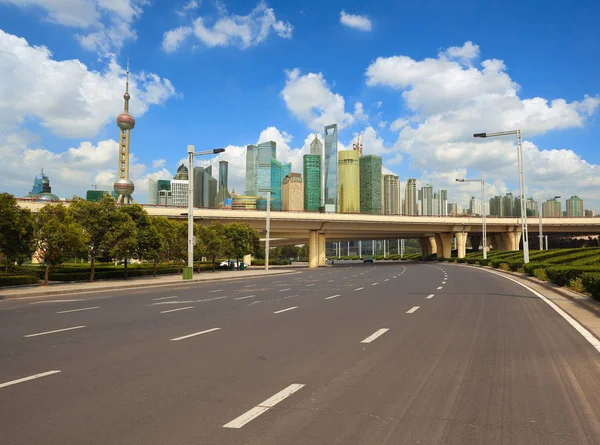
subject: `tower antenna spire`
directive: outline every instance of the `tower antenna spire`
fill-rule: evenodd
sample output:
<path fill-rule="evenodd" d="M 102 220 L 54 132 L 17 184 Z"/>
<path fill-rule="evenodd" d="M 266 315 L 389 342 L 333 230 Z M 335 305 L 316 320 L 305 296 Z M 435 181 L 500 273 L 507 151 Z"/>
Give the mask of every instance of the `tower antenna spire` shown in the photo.
<path fill-rule="evenodd" d="M 129 68 L 130 60 L 129 55 L 127 59 L 126 78 L 126 90 L 124 96 L 123 96 L 125 101 L 124 104 L 124 113 L 128 114 L 129 112 L 129 101 L 130 97 L 129 92 Z"/>

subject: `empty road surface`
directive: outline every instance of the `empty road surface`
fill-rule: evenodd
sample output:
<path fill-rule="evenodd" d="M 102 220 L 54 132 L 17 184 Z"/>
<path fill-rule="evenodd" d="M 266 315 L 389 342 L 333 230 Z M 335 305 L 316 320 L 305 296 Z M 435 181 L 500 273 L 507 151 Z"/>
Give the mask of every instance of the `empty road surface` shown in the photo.
<path fill-rule="evenodd" d="M 437 444 L 600 445 L 600 355 L 588 340 L 542 299 L 510 280 L 479 269 L 447 264 L 347 264 L 292 274 L 241 280 L 0 302 L 0 441 L 1 445 L 168 444 L 326 445 Z"/>

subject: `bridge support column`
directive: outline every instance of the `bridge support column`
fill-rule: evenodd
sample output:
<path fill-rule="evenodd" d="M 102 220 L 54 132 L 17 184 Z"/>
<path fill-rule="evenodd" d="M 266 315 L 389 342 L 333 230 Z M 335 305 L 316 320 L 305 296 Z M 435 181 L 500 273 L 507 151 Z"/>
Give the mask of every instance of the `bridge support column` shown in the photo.
<path fill-rule="evenodd" d="M 502 237 L 504 244 L 504 250 L 511 251 L 519 251 L 519 245 L 521 236 L 521 232 L 509 232 L 507 233 L 502 233 Z"/>
<path fill-rule="evenodd" d="M 318 233 L 318 266 L 326 266 L 326 237 L 324 233 Z"/>
<path fill-rule="evenodd" d="M 455 235 L 457 242 L 457 248 L 458 258 L 465 258 L 466 254 L 466 249 L 467 233 L 463 232 L 456 232 Z"/>
<path fill-rule="evenodd" d="M 433 236 L 427 238 L 429 245 L 429 255 L 432 255 L 437 254 L 438 250 L 435 237 Z"/>
<path fill-rule="evenodd" d="M 501 251 L 505 250 L 503 236 L 503 234 L 499 233 L 497 233 L 493 235 L 493 243 L 494 250 L 499 251 Z"/>
<path fill-rule="evenodd" d="M 427 238 L 420 238 L 419 240 L 421 248 L 422 254 L 422 259 L 424 259 L 430 255 L 429 248 L 429 243 Z"/>
<path fill-rule="evenodd" d="M 522 235 L 522 233 L 521 231 L 518 231 L 514 232 L 514 246 L 513 250 L 517 251 L 520 250 L 520 243 Z"/>
<path fill-rule="evenodd" d="M 318 268 L 318 232 L 315 230 L 311 230 L 309 233 L 309 268 Z"/>
<path fill-rule="evenodd" d="M 472 247 L 474 252 L 478 252 L 481 244 L 482 237 L 478 236 L 474 236 L 470 237 Z"/>
<path fill-rule="evenodd" d="M 453 233 L 439 233 L 435 235 L 435 239 L 437 246 L 438 258 L 451 258 L 452 242 Z"/>

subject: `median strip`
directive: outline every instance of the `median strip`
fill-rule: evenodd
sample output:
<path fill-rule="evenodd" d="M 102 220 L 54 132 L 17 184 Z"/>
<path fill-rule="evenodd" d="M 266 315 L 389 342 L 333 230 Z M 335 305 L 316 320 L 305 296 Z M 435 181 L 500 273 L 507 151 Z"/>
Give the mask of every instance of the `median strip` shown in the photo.
<path fill-rule="evenodd" d="M 305 386 L 304 384 L 292 384 L 261 403 L 240 416 L 224 425 L 222 426 L 225 428 L 232 428 L 239 429 L 251 421 L 275 406 Z"/>

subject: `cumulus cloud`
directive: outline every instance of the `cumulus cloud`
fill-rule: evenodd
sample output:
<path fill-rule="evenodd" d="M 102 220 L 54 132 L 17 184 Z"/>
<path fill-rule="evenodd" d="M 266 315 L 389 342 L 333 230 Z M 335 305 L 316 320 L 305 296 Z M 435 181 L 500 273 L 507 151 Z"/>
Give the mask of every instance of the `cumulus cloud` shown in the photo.
<path fill-rule="evenodd" d="M 148 4 L 149 0 L 63 0 L 59 1 L 53 0 L 0 0 L 0 2 L 13 4 L 17 6 L 34 10 L 43 10 L 46 14 L 45 19 L 57 24 L 82 30 L 76 35 L 83 48 L 100 51 L 104 56 L 115 50 L 119 50 L 126 40 L 136 40 L 137 35 L 132 25 L 142 14 L 144 6 Z"/>
<path fill-rule="evenodd" d="M 372 31 L 372 24 L 370 20 L 367 16 L 349 14 L 342 10 L 340 14 L 340 23 L 346 26 L 362 31 Z"/>
<path fill-rule="evenodd" d="M 281 96 L 284 100 L 288 109 L 294 116 L 313 130 L 318 131 L 326 125 L 337 123 L 340 129 L 348 127 L 354 123 L 356 119 L 363 120 L 367 118 L 364 112 L 362 103 L 357 102 L 353 114 L 346 111 L 344 96 L 332 92 L 322 73 L 309 73 L 301 76 L 299 69 L 287 70 L 287 77 L 285 86 L 281 92 Z"/>
<path fill-rule="evenodd" d="M 202 3 L 196 0 L 190 0 L 180 8 L 181 9 L 176 10 L 176 13 L 181 16 L 185 16 L 188 12 L 193 11 L 199 8 L 201 4 Z"/>
<path fill-rule="evenodd" d="M 459 167 L 477 175 L 484 175 L 492 181 L 503 180 L 514 186 L 517 179 L 515 140 L 510 138 L 497 138 L 480 141 L 473 139 L 472 133 L 483 131 L 496 131 L 522 128 L 525 138 L 555 130 L 583 127 L 588 119 L 600 107 L 600 96 L 584 96 L 581 100 L 569 102 L 562 98 L 548 99 L 540 97 L 522 98 L 517 94 L 521 86 L 508 75 L 506 67 L 501 60 L 487 59 L 475 66 L 480 54 L 479 46 L 467 41 L 463 46 L 440 51 L 436 58 L 416 60 L 404 55 L 377 58 L 366 70 L 366 85 L 387 87 L 399 91 L 411 114 L 399 117 L 390 126 L 390 130 L 399 132 L 394 148 L 395 156 L 389 162 L 399 161 L 404 154 L 409 156 L 412 167 L 435 172 L 436 178 Z M 589 164 L 572 150 L 565 148 L 546 150 L 524 140 L 524 155 L 527 173 L 526 178 L 530 194 L 540 189 L 561 188 L 560 195 L 577 194 L 597 200 L 591 189 L 598 186 L 598 166 Z"/>
<path fill-rule="evenodd" d="M 229 14 L 223 4 L 218 2 L 219 17 L 215 20 L 205 17 L 197 17 L 191 25 L 181 27 L 168 31 L 164 34 L 162 48 L 167 52 L 175 51 L 185 39 L 193 35 L 204 45 L 210 48 L 220 46 L 236 46 L 242 49 L 246 49 L 261 44 L 273 32 L 280 37 L 287 39 L 291 38 L 293 30 L 291 23 L 277 20 L 273 9 L 268 7 L 262 0 L 248 15 Z"/>
<path fill-rule="evenodd" d="M 114 119 L 122 104 L 125 81 L 125 70 L 111 57 L 103 71 L 92 71 L 77 59 L 60 61 L 54 59 L 49 49 L 43 46 L 30 46 L 26 40 L 0 30 L 0 124 L 0 132 L 13 131 L 28 118 L 36 119 L 45 127 L 57 135 L 69 137 L 94 137 L 108 121 Z M 151 105 L 164 103 L 168 99 L 176 94 L 175 89 L 169 80 L 152 73 L 134 72 L 130 76 L 131 112 L 136 117 L 143 115 Z"/>

